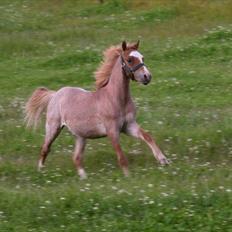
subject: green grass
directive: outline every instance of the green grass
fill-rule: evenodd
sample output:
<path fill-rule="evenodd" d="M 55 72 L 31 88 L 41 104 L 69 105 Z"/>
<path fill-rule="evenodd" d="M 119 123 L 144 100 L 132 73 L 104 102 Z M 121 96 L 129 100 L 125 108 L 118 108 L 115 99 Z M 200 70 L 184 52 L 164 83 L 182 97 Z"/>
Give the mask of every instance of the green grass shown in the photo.
<path fill-rule="evenodd" d="M 203 231 L 232 231 L 232 186 L 231 182 L 232 134 L 232 110 L 231 106 L 232 92 L 232 28 L 231 1 L 175 1 L 105 0 L 102 5 L 96 1 L 55 1 L 3 0 L 0 4 L 0 172 L 0 231 L 40 231 L 54 232 L 61 231 L 157 231 Z M 86 149 L 84 162 L 89 178 L 83 182 L 79 180 L 71 160 L 74 142 L 74 138 L 65 129 L 54 143 L 43 173 L 37 173 L 36 166 L 37 158 L 44 134 L 44 120 L 36 132 L 26 129 L 24 123 L 24 112 L 25 102 L 35 88 L 43 86 L 56 90 L 64 86 L 77 86 L 91 90 L 94 86 L 93 74 L 100 62 L 103 50 L 113 44 L 118 44 L 124 39 L 131 41 L 141 40 L 141 52 L 149 69 L 153 75 L 153 81 L 146 87 L 131 82 L 131 90 L 138 108 L 138 122 L 154 136 L 162 150 L 173 163 L 167 167 L 160 167 L 154 159 L 148 147 L 140 141 L 122 135 L 121 144 L 129 160 L 130 178 L 124 178 L 117 164 L 116 156 L 107 138 L 89 141 Z"/>

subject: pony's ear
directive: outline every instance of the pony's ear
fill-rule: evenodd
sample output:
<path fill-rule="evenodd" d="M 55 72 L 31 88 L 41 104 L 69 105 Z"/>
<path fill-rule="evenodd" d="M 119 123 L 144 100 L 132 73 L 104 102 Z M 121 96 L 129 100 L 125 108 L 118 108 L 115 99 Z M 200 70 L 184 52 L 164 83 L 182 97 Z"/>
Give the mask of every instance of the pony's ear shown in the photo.
<path fill-rule="evenodd" d="M 126 41 L 123 41 L 122 44 L 122 48 L 124 52 L 127 48 L 127 46 Z"/>
<path fill-rule="evenodd" d="M 133 47 L 135 50 L 138 50 L 139 46 L 140 40 L 138 40 L 137 43 L 134 44 Z"/>

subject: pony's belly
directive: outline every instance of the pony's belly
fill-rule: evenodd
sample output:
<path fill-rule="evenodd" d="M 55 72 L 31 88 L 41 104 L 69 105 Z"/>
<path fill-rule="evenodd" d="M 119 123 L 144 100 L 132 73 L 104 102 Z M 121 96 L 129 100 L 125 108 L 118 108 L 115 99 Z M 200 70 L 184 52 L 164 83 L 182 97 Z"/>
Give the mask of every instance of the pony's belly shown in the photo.
<path fill-rule="evenodd" d="M 85 131 L 85 137 L 88 138 L 96 138 L 105 137 L 106 135 L 106 130 L 104 126 L 105 125 L 99 124 L 94 127 L 89 129 L 90 130 Z"/>
<path fill-rule="evenodd" d="M 99 123 L 99 124 L 92 125 L 89 123 L 83 123 L 79 125 L 78 125 L 74 128 L 70 129 L 71 132 L 75 135 L 80 136 L 86 138 L 96 138 L 105 137 L 106 135 L 106 130 L 104 125 Z"/>

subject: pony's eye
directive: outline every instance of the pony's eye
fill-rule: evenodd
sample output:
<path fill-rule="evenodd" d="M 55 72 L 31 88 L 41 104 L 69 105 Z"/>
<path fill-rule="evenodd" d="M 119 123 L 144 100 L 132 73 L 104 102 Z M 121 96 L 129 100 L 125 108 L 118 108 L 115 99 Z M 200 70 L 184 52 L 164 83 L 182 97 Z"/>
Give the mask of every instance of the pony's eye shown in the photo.
<path fill-rule="evenodd" d="M 128 63 L 132 63 L 132 59 L 130 57 L 128 60 Z"/>

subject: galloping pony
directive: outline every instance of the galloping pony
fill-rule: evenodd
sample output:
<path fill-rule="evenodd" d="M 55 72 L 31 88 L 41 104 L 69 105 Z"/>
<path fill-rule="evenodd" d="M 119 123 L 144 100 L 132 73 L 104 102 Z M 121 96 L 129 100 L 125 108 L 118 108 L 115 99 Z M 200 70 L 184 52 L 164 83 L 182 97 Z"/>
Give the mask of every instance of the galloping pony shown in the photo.
<path fill-rule="evenodd" d="M 118 161 L 125 175 L 128 175 L 128 162 L 121 148 L 119 141 L 120 132 L 145 141 L 160 164 L 168 164 L 169 162 L 155 143 L 154 139 L 137 124 L 136 119 L 136 109 L 130 93 L 130 81 L 132 80 L 147 85 L 151 80 L 151 75 L 144 63 L 144 59 L 142 54 L 138 52 L 139 42 L 132 44 L 127 44 L 124 40 L 120 46 L 112 46 L 104 52 L 104 59 L 102 63 L 95 73 L 96 85 L 96 91 L 91 92 L 80 88 L 72 87 L 64 87 L 55 92 L 44 88 L 39 88 L 35 90 L 26 105 L 26 115 L 27 125 L 36 127 L 43 111 L 47 111 L 46 116 L 46 133 L 44 142 L 41 149 L 38 165 L 39 170 L 44 166 L 45 160 L 50 150 L 52 144 L 61 131 L 63 127 L 67 127 L 70 132 L 75 136 L 76 140 L 75 148 L 73 156 L 73 161 L 81 178 L 87 178 L 83 164 L 83 155 L 87 139 L 93 139 L 108 136 L 117 155 Z"/>

